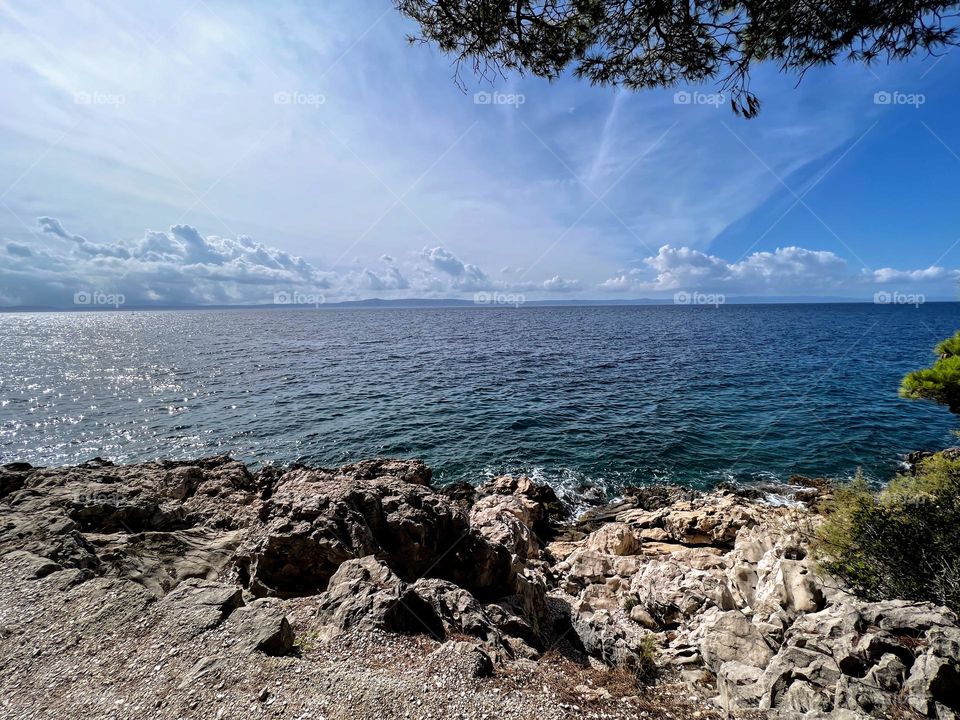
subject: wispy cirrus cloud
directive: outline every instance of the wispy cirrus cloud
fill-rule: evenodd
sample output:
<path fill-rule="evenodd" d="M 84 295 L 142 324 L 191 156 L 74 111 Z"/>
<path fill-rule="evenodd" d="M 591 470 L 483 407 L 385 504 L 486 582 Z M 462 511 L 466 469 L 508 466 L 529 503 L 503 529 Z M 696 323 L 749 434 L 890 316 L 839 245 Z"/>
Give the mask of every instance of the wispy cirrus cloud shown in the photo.
<path fill-rule="evenodd" d="M 899 267 L 956 266 L 956 256 L 938 259 L 951 246 L 956 219 L 949 192 L 957 163 L 945 146 L 960 150 L 949 105 L 957 94 L 933 90 L 959 66 L 960 56 L 947 56 L 933 70 L 908 64 L 867 71 L 853 67 L 812 71 L 799 86 L 766 67 L 754 79 L 765 106 L 760 119 L 745 123 L 717 105 L 677 104 L 672 90 L 635 93 L 592 87 L 565 77 L 551 84 L 528 77 L 504 77 L 496 89 L 524 96 L 523 104 L 475 104 L 472 90 L 489 88 L 466 75 L 467 94 L 450 81 L 448 60 L 429 47 L 406 45 L 410 25 L 388 6 L 333 0 L 321 8 L 297 2 L 258 4 L 173 0 L 134 11 L 118 0 L 52 0 L 46 4 L 12 0 L 0 6 L 0 93 L 6 102 L 0 117 L 0 231 L 10 261 L 48 252 L 34 235 L 34 217 L 62 220 L 39 237 L 74 247 L 67 277 L 129 259 L 136 270 L 166 267 L 169 283 L 193 272 L 251 278 L 293 272 L 279 252 L 309 263 L 323 278 L 336 277 L 344 293 L 467 293 L 472 288 L 507 287 L 557 295 L 636 291 L 633 268 L 659 272 L 643 262 L 664 245 L 727 257 L 788 247 L 817 248 L 853 263 L 857 254 L 882 277 Z M 785 291 L 804 259 L 780 257 L 724 272 L 772 293 L 777 276 L 761 279 L 764 268 L 783 273 Z M 874 92 L 896 88 L 930 93 L 920 116 L 915 108 L 875 105 Z M 888 156 L 904 146 L 924 171 L 883 180 Z M 199 279 L 185 290 L 188 297 L 241 297 L 239 280 L 231 290 L 201 286 Z M 236 249 L 245 236 L 268 239 L 271 250 Z M 877 222 L 878 209 L 910 207 L 902 218 Z M 0 289 L 7 296 L 29 296 L 30 282 Z M 182 227 L 142 238 L 143 227 Z M 201 228 L 216 235 L 193 238 L 185 228 Z M 689 274 L 700 264 L 702 259 L 687 257 Z M 889 187 L 896 197 L 872 199 Z M 167 292 L 155 282 L 144 294 Z"/>

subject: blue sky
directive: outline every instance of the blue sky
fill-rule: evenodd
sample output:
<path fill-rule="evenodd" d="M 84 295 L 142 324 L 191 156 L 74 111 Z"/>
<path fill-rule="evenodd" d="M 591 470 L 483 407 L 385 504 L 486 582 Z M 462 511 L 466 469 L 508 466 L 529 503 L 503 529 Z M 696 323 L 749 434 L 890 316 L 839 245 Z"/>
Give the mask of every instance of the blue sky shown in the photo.
<path fill-rule="evenodd" d="M 121 292 L 129 303 L 270 303 L 276 293 L 315 293 L 331 300 L 371 297 L 470 297 L 479 292 L 521 293 L 528 298 L 666 298 L 679 291 L 748 295 L 846 297 L 869 300 L 880 290 L 956 300 L 960 254 L 960 208 L 954 197 L 960 174 L 960 100 L 955 89 L 960 53 L 867 69 L 847 64 L 810 72 L 801 84 L 769 67 L 757 68 L 752 87 L 765 104 L 758 120 L 735 117 L 712 86 L 632 93 L 590 86 L 567 77 L 552 84 L 533 78 L 502 77 L 493 86 L 464 71 L 458 87 L 450 59 L 404 40 L 414 29 L 384 0 L 343 0 L 326 3 L 246 3 L 199 0 L 163 2 L 9 2 L 0 7 L 0 92 L 5 99 L 0 119 L 0 305 L 70 305 L 75 292 Z"/>

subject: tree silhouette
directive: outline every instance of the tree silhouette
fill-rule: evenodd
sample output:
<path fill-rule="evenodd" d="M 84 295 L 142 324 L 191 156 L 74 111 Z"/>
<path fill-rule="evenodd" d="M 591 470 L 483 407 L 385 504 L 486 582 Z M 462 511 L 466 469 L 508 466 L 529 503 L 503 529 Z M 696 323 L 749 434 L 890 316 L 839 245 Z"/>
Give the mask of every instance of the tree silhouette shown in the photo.
<path fill-rule="evenodd" d="M 767 61 L 777 64 L 781 71 L 802 76 L 810 68 L 846 60 L 869 64 L 879 59 L 902 60 L 917 52 L 933 54 L 956 42 L 956 11 L 960 4 L 919 0 L 660 0 L 645 2 L 638 0 L 394 0 L 397 10 L 419 23 L 420 35 L 408 38 L 413 42 L 433 43 L 455 58 L 457 81 L 463 63 L 469 63 L 480 76 L 501 75 L 510 69 L 553 80 L 567 69 L 597 85 L 620 85 L 632 89 L 670 87 L 680 83 L 718 82 L 729 94 L 732 110 L 743 117 L 755 117 L 761 102 L 749 89 L 750 71 L 756 63 Z"/>

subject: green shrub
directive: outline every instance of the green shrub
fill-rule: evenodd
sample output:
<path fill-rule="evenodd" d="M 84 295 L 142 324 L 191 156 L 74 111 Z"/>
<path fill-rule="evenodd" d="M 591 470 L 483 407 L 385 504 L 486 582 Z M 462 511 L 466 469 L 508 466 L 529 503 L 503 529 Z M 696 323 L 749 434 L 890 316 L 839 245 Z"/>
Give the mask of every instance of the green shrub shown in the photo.
<path fill-rule="evenodd" d="M 947 405 L 952 412 L 960 414 L 960 330 L 955 335 L 941 342 L 935 347 L 934 352 L 939 358 L 931 367 L 911 372 L 903 379 L 900 389 L 900 395 L 907 398 L 932 400 L 940 404 Z"/>
<path fill-rule="evenodd" d="M 819 530 L 815 551 L 824 569 L 846 582 L 854 593 L 868 600 L 897 599 L 931 601 L 960 611 L 960 462 L 938 454 L 923 461 L 913 475 L 901 475 L 880 491 L 874 492 L 859 474 L 851 483 L 838 489 L 829 507 L 826 520 Z"/>
<path fill-rule="evenodd" d="M 639 650 L 639 663 L 635 670 L 638 678 L 642 680 L 649 680 L 658 676 L 658 658 L 659 652 L 656 638 L 652 633 L 648 633 L 643 637 Z"/>

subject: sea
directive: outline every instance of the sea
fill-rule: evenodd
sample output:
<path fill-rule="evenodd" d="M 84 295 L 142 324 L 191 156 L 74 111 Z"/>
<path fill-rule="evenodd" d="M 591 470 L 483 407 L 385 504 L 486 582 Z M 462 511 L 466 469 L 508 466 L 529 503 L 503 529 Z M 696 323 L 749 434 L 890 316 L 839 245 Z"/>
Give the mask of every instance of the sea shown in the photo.
<path fill-rule="evenodd" d="M 943 407 L 897 397 L 901 376 L 934 360 L 932 346 L 960 328 L 960 303 L 927 303 L 920 306 L 849 304 L 678 306 L 492 307 L 348 309 L 308 308 L 32 313 L 0 313 L 0 463 L 19 461 L 46 466 L 74 465 L 97 456 L 124 463 L 162 458 L 187 459 L 226 453 L 251 465 L 300 463 L 328 467 L 372 457 L 422 458 L 434 468 L 436 483 L 479 482 L 499 474 L 522 473 L 552 484 L 568 498 L 599 493 L 612 498 L 631 486 L 668 481 L 705 488 L 725 481 L 740 484 L 784 482 L 796 474 L 846 479 L 859 470 L 876 483 L 892 479 L 908 451 L 949 447 L 960 422 Z"/>

